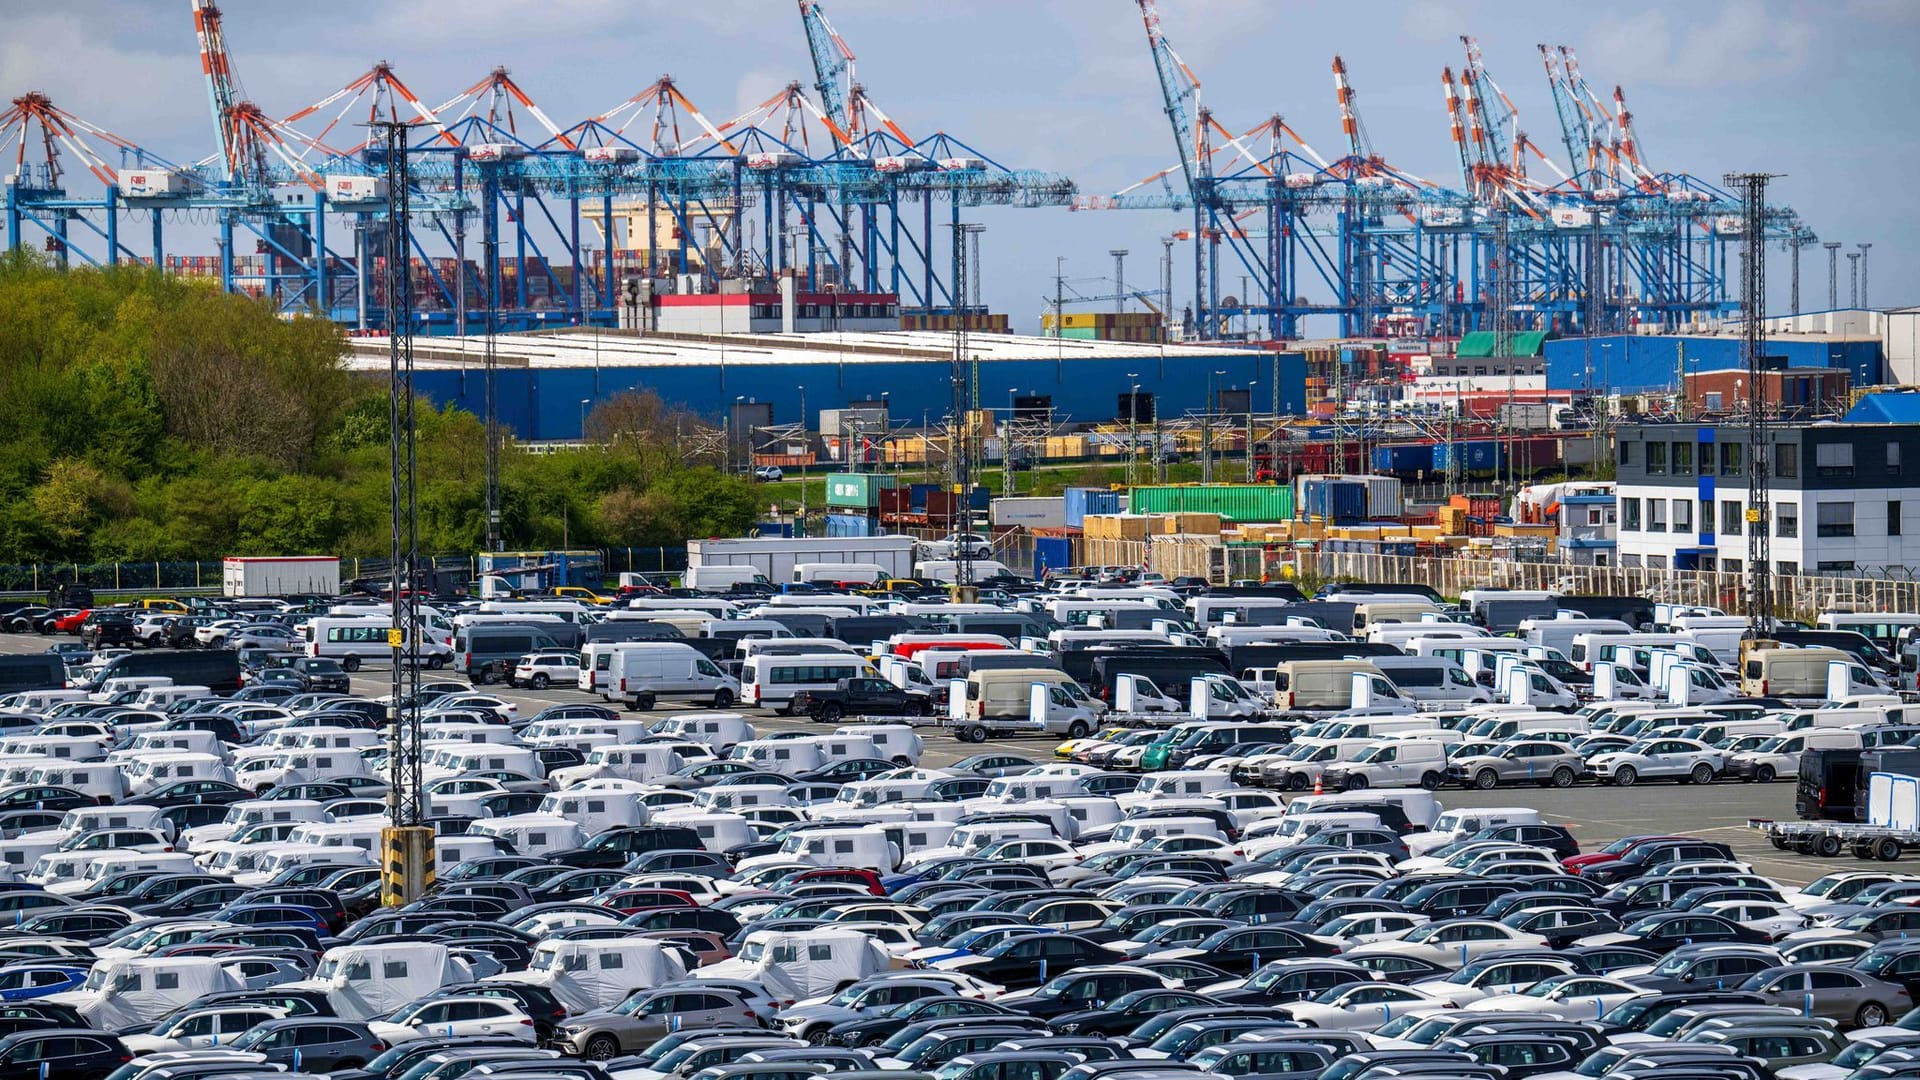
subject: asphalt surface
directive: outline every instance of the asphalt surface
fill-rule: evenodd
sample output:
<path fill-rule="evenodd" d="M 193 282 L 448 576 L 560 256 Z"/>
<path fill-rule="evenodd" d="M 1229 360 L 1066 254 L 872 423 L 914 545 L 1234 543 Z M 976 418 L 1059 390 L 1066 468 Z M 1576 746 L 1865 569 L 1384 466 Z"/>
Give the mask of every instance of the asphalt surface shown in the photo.
<path fill-rule="evenodd" d="M 1763 785 L 1724 781 L 1703 787 L 1650 781 L 1625 789 L 1587 785 L 1569 789 L 1509 787 L 1489 791 L 1445 787 L 1438 795 L 1442 806 L 1524 806 L 1539 809 L 1548 820 L 1569 826 L 1585 850 L 1594 850 L 1618 837 L 1636 834 L 1685 834 L 1725 842 L 1759 874 L 1796 886 L 1835 870 L 1867 865 L 1846 854 L 1829 860 L 1775 850 L 1763 836 L 1745 826 L 1749 819 L 1794 819 L 1792 781 Z M 923 728 L 927 748 L 921 764 L 939 768 L 986 749 L 1001 750 L 1048 762 L 1060 737 L 1015 737 L 978 744 L 962 743 L 935 727 Z M 525 717 L 555 704 L 600 700 L 583 692 L 559 687 L 538 691 L 495 684 L 480 689 L 514 703 Z M 786 730 L 826 731 L 826 726 L 751 708 L 737 707 L 762 733 Z M 351 678 L 354 694 L 376 698 L 391 692 L 391 675 L 386 669 L 364 669 Z M 41 652 L 61 638 L 0 634 L 0 652 Z M 661 700 L 650 715 L 657 716 L 709 707 L 706 702 Z M 425 672 L 425 678 L 448 678 L 446 672 Z"/>

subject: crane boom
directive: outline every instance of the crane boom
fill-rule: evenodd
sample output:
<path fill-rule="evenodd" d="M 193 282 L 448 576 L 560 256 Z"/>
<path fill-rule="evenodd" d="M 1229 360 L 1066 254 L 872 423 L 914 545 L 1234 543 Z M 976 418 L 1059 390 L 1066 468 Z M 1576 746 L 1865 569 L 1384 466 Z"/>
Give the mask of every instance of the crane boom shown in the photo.
<path fill-rule="evenodd" d="M 841 131 L 849 131 L 849 108 L 854 80 L 855 54 L 827 19 L 819 3 L 814 0 L 799 0 L 799 9 L 808 41 L 816 78 L 815 87 L 827 118 Z"/>

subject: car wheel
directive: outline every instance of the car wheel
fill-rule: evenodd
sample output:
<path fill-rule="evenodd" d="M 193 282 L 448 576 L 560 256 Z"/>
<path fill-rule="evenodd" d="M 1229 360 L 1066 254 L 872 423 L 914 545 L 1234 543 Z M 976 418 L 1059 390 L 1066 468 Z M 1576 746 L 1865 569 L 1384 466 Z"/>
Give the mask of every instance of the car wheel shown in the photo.
<path fill-rule="evenodd" d="M 1369 785 L 1369 781 L 1365 776 L 1355 775 L 1347 778 L 1342 787 L 1343 791 L 1365 790 Z"/>
<path fill-rule="evenodd" d="M 447 657 L 439 655 L 434 655 L 428 658 L 427 665 L 430 670 L 440 670 L 445 668 L 449 662 Z"/>
<path fill-rule="evenodd" d="M 828 1028 L 824 1026 L 816 1026 L 805 1031 L 803 1036 L 808 1045 L 819 1046 L 827 1045 L 831 1039 Z"/>
<path fill-rule="evenodd" d="M 1430 791 L 1437 790 L 1443 782 L 1442 774 L 1432 771 L 1423 774 L 1420 780 L 1420 786 L 1425 790 Z"/>
<path fill-rule="evenodd" d="M 986 741 L 988 733 L 982 725 L 970 725 L 961 729 L 959 736 L 963 741 L 975 743 L 982 743 Z"/>
<path fill-rule="evenodd" d="M 1551 782 L 1554 787 L 1561 788 L 1569 788 L 1575 784 L 1577 777 L 1573 769 L 1566 766 L 1561 766 L 1554 771 Z"/>
<path fill-rule="evenodd" d="M 631 708 L 643 711 L 649 711 L 654 708 L 655 698 L 653 694 L 642 694 L 637 696 Z"/>
<path fill-rule="evenodd" d="M 734 700 L 732 692 L 722 688 L 713 695 L 712 707 L 716 709 L 725 709 L 732 705 Z"/>
<path fill-rule="evenodd" d="M 549 677 L 543 673 L 536 673 L 530 680 L 532 687 L 537 690 L 545 690 L 548 686 L 550 682 Z"/>
<path fill-rule="evenodd" d="M 1637 771 L 1631 766 L 1622 765 L 1616 769 L 1613 776 L 1613 783 L 1617 786 L 1626 787 L 1631 786 L 1637 781 Z"/>
<path fill-rule="evenodd" d="M 1768 765 L 1761 765 L 1756 768 L 1754 775 L 1754 781 L 1761 783 L 1770 783 L 1776 779 L 1776 773 L 1773 767 Z"/>
<path fill-rule="evenodd" d="M 1857 1028 L 1871 1028 L 1883 1026 L 1887 1023 L 1888 1017 L 1887 1008 L 1875 1002 L 1868 1002 L 1859 1007 L 1854 1018 Z"/>
<path fill-rule="evenodd" d="M 1885 837 L 1875 844 L 1874 855 L 1882 861 L 1893 861 L 1898 860 L 1902 852 L 1902 846 L 1900 841 L 1892 837 Z"/>
<path fill-rule="evenodd" d="M 150 649 L 156 649 L 162 647 L 164 640 L 163 636 L 156 633 L 148 637 L 145 643 L 146 647 Z"/>
<path fill-rule="evenodd" d="M 618 1054 L 619 1047 L 617 1042 L 611 1035 L 595 1035 L 588 1041 L 584 1048 L 584 1057 L 589 1060 L 600 1061 L 610 1060 Z"/>
<path fill-rule="evenodd" d="M 341 659 L 341 666 L 343 670 L 349 673 L 354 673 L 360 670 L 361 662 L 357 656 L 350 655 Z"/>
<path fill-rule="evenodd" d="M 1818 857 L 1829 858 L 1837 857 L 1841 853 L 1843 846 L 1841 839 L 1837 836 L 1829 834 L 1821 836 L 1815 841 L 1814 852 Z"/>
<path fill-rule="evenodd" d="M 820 708 L 820 720 L 825 723 L 837 723 L 844 714 L 843 708 L 838 703 L 827 703 Z"/>
<path fill-rule="evenodd" d="M 1704 763 L 1700 763 L 1693 768 L 1689 775 L 1690 782 L 1697 785 L 1707 785 L 1712 783 L 1715 775 L 1712 767 Z"/>
<path fill-rule="evenodd" d="M 932 703 L 924 701 L 918 701 L 910 704 L 907 711 L 909 715 L 920 717 L 928 717 L 932 715 Z"/>
<path fill-rule="evenodd" d="M 1498 787 L 1499 777 L 1496 769 L 1490 767 L 1480 770 L 1475 776 L 1474 781 L 1475 787 L 1485 791 Z"/>
<path fill-rule="evenodd" d="M 902 768 L 908 768 L 912 767 L 913 763 L 911 759 L 904 755 L 896 755 L 891 759 L 894 764 Z"/>
<path fill-rule="evenodd" d="M 1778 836 L 1771 836 L 1768 840 L 1774 848 L 1782 851 L 1789 850 L 1791 846 L 1786 839 Z"/>
<path fill-rule="evenodd" d="M 1088 733 L 1087 725 L 1081 721 L 1076 721 L 1069 725 L 1067 733 L 1069 739 L 1079 739 L 1085 737 Z"/>

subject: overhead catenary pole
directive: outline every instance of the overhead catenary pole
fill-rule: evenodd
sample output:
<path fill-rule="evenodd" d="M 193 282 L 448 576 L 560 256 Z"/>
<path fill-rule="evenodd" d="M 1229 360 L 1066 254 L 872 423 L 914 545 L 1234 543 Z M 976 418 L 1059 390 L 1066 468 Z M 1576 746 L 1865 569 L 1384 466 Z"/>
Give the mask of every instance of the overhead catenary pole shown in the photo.
<path fill-rule="evenodd" d="M 1772 634 L 1774 609 L 1770 538 L 1771 528 L 1769 475 L 1771 454 L 1764 387 L 1766 337 L 1765 332 L 1766 189 L 1772 173 L 1728 174 L 1726 182 L 1742 199 L 1744 260 L 1741 279 L 1742 340 L 1747 384 L 1748 504 L 1744 515 L 1747 534 L 1747 566 L 1746 611 L 1750 632 L 1760 638 Z"/>
<path fill-rule="evenodd" d="M 1837 257 L 1842 243 L 1829 241 L 1823 244 L 1828 254 L 1828 310 L 1836 310 L 1838 306 L 1838 284 Z"/>
<path fill-rule="evenodd" d="M 1868 283 L 1868 253 L 1873 244 L 1860 242 L 1857 246 L 1859 250 L 1859 294 L 1858 303 L 1861 308 L 1870 306 Z"/>
<path fill-rule="evenodd" d="M 420 567 L 413 336 L 415 326 L 408 261 L 409 191 L 411 180 L 407 151 L 409 126 L 398 121 L 375 125 L 384 141 L 389 197 L 385 258 L 386 323 L 389 337 L 390 581 L 390 619 L 388 637 L 392 675 L 387 721 L 389 788 L 387 799 L 389 824 L 383 837 L 383 902 L 394 906 L 416 900 L 433 885 L 433 830 L 425 825 L 426 811 L 421 758 L 419 593 L 424 584 Z"/>

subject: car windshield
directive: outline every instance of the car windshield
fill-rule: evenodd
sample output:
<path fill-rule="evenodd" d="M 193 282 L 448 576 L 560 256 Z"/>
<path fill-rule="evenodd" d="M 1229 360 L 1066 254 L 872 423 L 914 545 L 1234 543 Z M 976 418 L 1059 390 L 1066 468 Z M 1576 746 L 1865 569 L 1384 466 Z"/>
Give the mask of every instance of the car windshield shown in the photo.
<path fill-rule="evenodd" d="M 1403 1040 L 1423 1046 L 1433 1045 L 1456 1025 L 1456 1020 L 1445 1017 L 1430 1017 L 1419 1021 L 1399 1036 Z"/>
<path fill-rule="evenodd" d="M 230 1045 L 234 1049 L 248 1049 L 260 1042 L 274 1031 L 270 1027 L 256 1026 L 237 1037 Z"/>
<path fill-rule="evenodd" d="M 1601 1077 L 1613 1066 L 1629 1054 L 1631 1050 L 1624 1048 L 1603 1048 L 1590 1055 L 1573 1070 L 1575 1074 L 1585 1077 Z"/>

